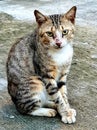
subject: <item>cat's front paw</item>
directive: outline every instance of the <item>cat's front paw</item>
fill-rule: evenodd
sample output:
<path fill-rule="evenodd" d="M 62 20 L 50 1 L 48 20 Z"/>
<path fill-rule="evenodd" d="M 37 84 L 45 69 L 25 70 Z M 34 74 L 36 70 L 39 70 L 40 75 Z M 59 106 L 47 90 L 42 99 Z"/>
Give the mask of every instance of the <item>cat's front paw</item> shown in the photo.
<path fill-rule="evenodd" d="M 62 122 L 66 123 L 71 124 L 76 122 L 76 110 L 74 109 L 69 109 L 66 111 L 66 115 L 64 116 L 62 116 Z"/>

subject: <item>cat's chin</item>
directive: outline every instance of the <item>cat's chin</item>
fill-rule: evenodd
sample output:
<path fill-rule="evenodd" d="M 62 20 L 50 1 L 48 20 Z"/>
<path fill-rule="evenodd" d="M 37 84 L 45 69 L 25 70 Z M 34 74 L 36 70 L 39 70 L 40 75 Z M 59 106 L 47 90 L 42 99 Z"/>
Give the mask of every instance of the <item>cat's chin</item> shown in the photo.
<path fill-rule="evenodd" d="M 62 49 L 64 47 L 56 47 L 58 48 L 54 48 L 56 49 L 59 50 L 57 49 Z"/>

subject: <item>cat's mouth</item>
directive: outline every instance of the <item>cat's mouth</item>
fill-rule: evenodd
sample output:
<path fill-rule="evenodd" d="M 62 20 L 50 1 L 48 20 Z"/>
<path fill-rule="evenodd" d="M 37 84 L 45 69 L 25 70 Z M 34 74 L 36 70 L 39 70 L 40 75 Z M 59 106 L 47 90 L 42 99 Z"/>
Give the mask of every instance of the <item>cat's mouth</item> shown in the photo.
<path fill-rule="evenodd" d="M 55 46 L 55 49 L 59 49 L 63 48 L 63 46 Z"/>

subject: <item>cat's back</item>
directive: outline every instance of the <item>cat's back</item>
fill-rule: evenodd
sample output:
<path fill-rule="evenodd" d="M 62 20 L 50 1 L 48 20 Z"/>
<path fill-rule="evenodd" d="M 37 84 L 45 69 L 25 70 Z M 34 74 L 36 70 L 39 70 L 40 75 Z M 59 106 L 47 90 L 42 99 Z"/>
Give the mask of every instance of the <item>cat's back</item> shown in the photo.
<path fill-rule="evenodd" d="M 16 43 L 14 43 L 10 50 L 10 51 L 8 55 L 7 66 L 7 73 L 8 81 L 11 80 L 14 82 L 16 82 L 16 83 L 20 81 L 21 78 L 27 76 L 31 73 L 34 73 L 34 69 L 32 68 L 34 68 L 32 63 L 32 59 L 34 54 L 35 48 L 35 43 L 34 45 L 36 37 L 35 32 L 32 33 L 27 35 L 26 36 L 19 39 L 18 40 Z"/>

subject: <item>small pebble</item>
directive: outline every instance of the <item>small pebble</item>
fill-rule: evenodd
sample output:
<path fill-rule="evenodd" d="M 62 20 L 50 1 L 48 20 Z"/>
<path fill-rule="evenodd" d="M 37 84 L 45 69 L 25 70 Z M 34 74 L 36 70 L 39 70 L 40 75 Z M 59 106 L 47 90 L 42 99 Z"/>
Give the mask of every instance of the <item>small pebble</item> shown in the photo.
<path fill-rule="evenodd" d="M 90 43 L 86 42 L 81 43 L 84 45 L 88 45 Z"/>
<path fill-rule="evenodd" d="M 91 55 L 92 60 L 93 59 L 97 59 L 97 55 Z"/>
<path fill-rule="evenodd" d="M 14 119 L 15 117 L 12 115 L 9 116 L 10 119 Z"/>
<path fill-rule="evenodd" d="M 16 118 L 12 115 L 5 115 L 5 117 L 12 119 Z"/>
<path fill-rule="evenodd" d="M 97 115 L 94 117 L 97 118 Z"/>

